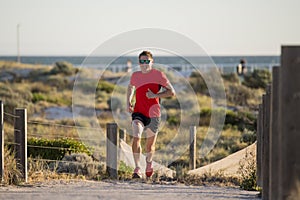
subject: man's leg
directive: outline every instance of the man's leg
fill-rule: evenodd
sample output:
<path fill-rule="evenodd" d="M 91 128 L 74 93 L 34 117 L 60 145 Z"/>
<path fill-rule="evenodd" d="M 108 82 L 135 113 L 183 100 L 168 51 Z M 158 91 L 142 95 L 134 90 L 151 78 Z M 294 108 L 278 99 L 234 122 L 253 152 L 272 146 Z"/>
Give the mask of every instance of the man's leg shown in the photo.
<path fill-rule="evenodd" d="M 153 156 L 155 152 L 155 146 L 157 135 L 157 133 L 155 133 L 149 128 L 147 128 L 146 131 L 146 160 L 147 162 L 151 162 L 153 158 Z"/>
<path fill-rule="evenodd" d="M 132 148 L 134 161 L 136 166 L 135 173 L 140 169 L 140 164 L 141 146 L 141 137 L 144 127 L 142 122 L 138 120 L 134 120 L 132 121 L 133 139 Z"/>
<path fill-rule="evenodd" d="M 155 150 L 155 146 L 157 135 L 157 134 L 153 132 L 150 128 L 147 128 L 146 132 L 147 136 L 146 141 L 146 175 L 147 177 L 151 177 L 153 173 L 153 165 L 152 163 L 153 157 Z"/>

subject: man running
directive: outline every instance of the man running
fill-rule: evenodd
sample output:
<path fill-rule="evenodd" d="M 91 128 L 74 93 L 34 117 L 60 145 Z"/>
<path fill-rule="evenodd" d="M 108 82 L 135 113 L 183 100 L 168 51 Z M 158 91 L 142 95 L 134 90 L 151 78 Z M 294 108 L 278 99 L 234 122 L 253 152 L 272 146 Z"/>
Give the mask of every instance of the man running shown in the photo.
<path fill-rule="evenodd" d="M 175 96 L 175 90 L 164 73 L 156 69 L 152 68 L 154 60 L 151 52 L 147 51 L 140 52 L 139 59 L 140 71 L 134 72 L 131 77 L 127 92 L 127 108 L 128 112 L 132 113 L 132 123 L 133 137 L 132 150 L 136 168 L 134 169 L 133 178 L 141 178 L 142 174 L 140 168 L 141 142 L 141 136 L 144 130 L 146 131 L 146 173 L 145 171 L 147 177 L 151 177 L 153 173 L 153 168 L 152 161 L 155 150 L 155 144 L 161 117 L 159 101 L 160 98 Z M 135 91 L 135 105 L 131 104 L 134 96 Z M 161 88 L 165 88 L 162 91 Z"/>

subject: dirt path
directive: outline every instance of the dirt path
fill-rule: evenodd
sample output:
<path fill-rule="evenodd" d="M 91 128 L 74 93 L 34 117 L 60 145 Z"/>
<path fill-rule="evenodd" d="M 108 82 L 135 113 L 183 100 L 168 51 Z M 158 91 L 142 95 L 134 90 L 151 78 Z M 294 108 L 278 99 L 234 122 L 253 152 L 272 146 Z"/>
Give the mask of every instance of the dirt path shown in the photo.
<path fill-rule="evenodd" d="M 158 185 L 134 182 L 104 182 L 82 181 L 73 181 L 68 183 L 60 181 L 51 181 L 51 182 L 19 187 L 7 186 L 9 187 L 0 187 L 0 199 L 11 200 L 11 199 L 34 200 L 36 199 L 41 200 L 47 199 L 56 200 L 64 200 L 68 199 L 75 200 L 87 200 L 94 199 L 109 200 L 120 199 L 124 200 L 128 199 L 141 200 L 149 200 L 186 199 L 205 199 L 209 200 L 214 199 L 250 199 L 248 200 L 259 199 L 257 196 L 258 192 L 254 192 L 244 191 L 237 188 L 209 186 L 196 186 L 174 185 Z"/>

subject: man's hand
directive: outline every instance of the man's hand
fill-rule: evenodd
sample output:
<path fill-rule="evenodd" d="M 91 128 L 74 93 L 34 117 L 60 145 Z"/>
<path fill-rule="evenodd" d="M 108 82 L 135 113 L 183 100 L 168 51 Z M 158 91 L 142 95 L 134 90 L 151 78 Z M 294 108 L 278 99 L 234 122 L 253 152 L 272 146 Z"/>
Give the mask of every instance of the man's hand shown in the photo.
<path fill-rule="evenodd" d="M 132 104 L 128 104 L 127 106 L 127 110 L 129 113 L 133 113 L 134 109 Z"/>
<path fill-rule="evenodd" d="M 148 92 L 146 94 L 147 98 L 152 99 L 153 98 L 157 98 L 157 95 L 155 94 L 148 88 Z"/>

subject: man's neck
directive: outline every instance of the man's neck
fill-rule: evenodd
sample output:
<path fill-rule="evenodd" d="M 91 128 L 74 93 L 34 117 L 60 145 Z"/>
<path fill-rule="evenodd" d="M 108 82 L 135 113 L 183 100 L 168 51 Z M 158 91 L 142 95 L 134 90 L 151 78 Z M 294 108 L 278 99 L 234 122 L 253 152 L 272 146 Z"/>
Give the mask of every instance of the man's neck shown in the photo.
<path fill-rule="evenodd" d="M 142 71 L 143 74 L 149 73 L 152 69 L 151 67 L 146 70 Z"/>

